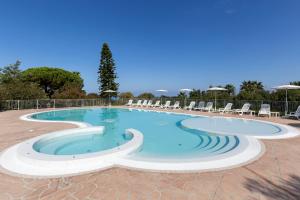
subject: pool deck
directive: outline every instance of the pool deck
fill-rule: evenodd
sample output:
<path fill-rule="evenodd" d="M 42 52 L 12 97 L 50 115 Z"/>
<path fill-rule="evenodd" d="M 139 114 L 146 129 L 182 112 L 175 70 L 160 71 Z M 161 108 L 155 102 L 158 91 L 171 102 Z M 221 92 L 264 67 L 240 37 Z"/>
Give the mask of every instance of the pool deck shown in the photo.
<path fill-rule="evenodd" d="M 278 140 L 262 140 L 266 147 L 266 152 L 260 159 L 242 167 L 222 171 L 199 173 L 159 173 L 138 171 L 119 168 L 115 168 L 71 177 L 47 179 L 25 178 L 13 176 L 0 172 L 0 200 L 21 199 L 40 200 L 58 200 L 62 199 L 67 200 L 98 200 L 102 199 L 115 200 L 154 200 L 158 199 L 165 200 L 183 200 L 187 199 L 192 200 L 253 200 L 257 199 L 261 200 L 270 199 L 293 200 L 300 199 L 300 137 Z M 10 111 L 0 112 L 0 122 L 1 126 L 0 137 L 0 151 L 12 145 L 20 142 L 32 137 L 47 133 L 48 132 L 76 127 L 75 125 L 62 123 L 48 123 L 23 121 L 18 118 L 22 115 L 38 111 L 36 110 L 21 110 L 19 111 Z M 289 125 L 300 129 L 300 121 L 277 118 L 267 118 L 234 115 L 235 117 L 252 118 L 264 120 Z M 189 111 L 176 110 L 176 112 L 182 112 L 207 115 L 220 115 L 218 114 Z M 225 114 L 224 116 L 233 116 Z"/>

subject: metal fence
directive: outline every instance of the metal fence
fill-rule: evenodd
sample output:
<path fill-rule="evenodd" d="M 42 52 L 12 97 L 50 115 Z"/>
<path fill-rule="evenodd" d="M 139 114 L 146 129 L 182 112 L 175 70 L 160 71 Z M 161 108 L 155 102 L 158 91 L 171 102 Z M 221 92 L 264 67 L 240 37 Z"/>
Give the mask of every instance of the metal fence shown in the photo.
<path fill-rule="evenodd" d="M 54 108 L 76 107 L 95 106 L 104 106 L 109 104 L 109 101 L 106 99 L 39 99 L 37 100 L 1 100 L 0 103 L 0 110 L 11 110 L 32 109 Z M 123 102 L 118 102 L 121 100 L 114 100 L 110 102 L 113 105 L 122 105 Z"/>
<path fill-rule="evenodd" d="M 119 98 L 113 99 L 110 101 L 107 99 L 101 98 L 96 99 L 49 99 L 27 100 L 0 100 L 0 110 L 11 110 L 32 109 L 55 108 L 75 107 L 96 106 L 107 106 L 110 102 L 112 106 L 113 105 L 125 105 L 129 99 Z M 218 108 L 224 107 L 228 103 L 233 103 L 233 108 L 241 108 L 243 104 L 247 102 L 251 104 L 251 110 L 259 111 L 261 104 L 265 103 L 271 105 L 271 111 L 277 112 L 284 113 L 285 109 L 285 101 L 274 101 L 262 100 L 258 101 L 248 100 L 236 100 L 218 99 L 216 106 Z M 156 100 L 160 100 L 162 105 L 163 104 L 170 99 L 172 105 L 175 101 L 179 101 L 181 107 L 188 105 L 191 101 L 195 101 L 197 106 L 200 101 L 211 102 L 215 103 L 214 99 L 191 99 L 177 98 L 166 97 L 162 98 L 152 98 L 153 104 Z M 289 112 L 294 112 L 300 104 L 300 101 L 289 101 L 288 104 Z M 133 98 L 134 102 L 135 102 L 139 99 Z"/>

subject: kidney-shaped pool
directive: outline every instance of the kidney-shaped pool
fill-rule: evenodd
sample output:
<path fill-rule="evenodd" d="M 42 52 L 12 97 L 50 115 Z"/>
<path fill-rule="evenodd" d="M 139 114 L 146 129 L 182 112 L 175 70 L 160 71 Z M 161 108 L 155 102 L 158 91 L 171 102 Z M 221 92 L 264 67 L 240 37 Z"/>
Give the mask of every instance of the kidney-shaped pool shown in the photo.
<path fill-rule="evenodd" d="M 263 152 L 264 148 L 262 144 L 257 138 L 281 138 L 297 135 L 296 130 L 290 127 L 282 125 L 253 120 L 244 120 L 233 118 L 200 116 L 183 114 L 134 109 L 110 108 L 91 108 L 87 109 L 71 109 L 42 112 L 24 116 L 22 119 L 49 122 L 77 122 L 89 127 L 103 127 L 99 129 L 81 128 L 74 132 L 69 130 L 67 134 L 63 131 L 48 134 L 44 136 L 40 136 L 24 142 L 13 148 L 6 150 L 7 156 L 1 155 L 1 163 L 3 167 L 12 171 L 9 166 L 17 163 L 20 166 L 24 165 L 23 170 L 14 170 L 18 173 L 26 174 L 26 170 L 37 168 L 34 173 L 27 173 L 28 175 L 51 176 L 60 176 L 100 169 L 115 166 L 120 166 L 139 169 L 157 171 L 202 171 L 222 169 L 237 166 L 257 159 Z M 19 161 L 4 163 L 4 157 L 8 158 L 14 152 L 19 152 Z M 54 173 L 50 170 L 62 164 L 64 169 L 57 168 Z M 94 159 L 95 164 L 90 163 L 83 165 L 89 160 L 85 159 Z M 115 154 L 116 150 L 124 153 Z M 130 130 L 134 134 L 129 134 Z"/>

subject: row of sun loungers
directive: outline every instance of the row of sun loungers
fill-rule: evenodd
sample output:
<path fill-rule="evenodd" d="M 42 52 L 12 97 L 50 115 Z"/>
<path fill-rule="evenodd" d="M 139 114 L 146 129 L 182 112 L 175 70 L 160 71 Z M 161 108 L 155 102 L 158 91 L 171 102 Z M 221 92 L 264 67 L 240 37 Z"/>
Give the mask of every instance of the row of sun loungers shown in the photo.
<path fill-rule="evenodd" d="M 249 103 L 245 103 L 242 107 L 241 109 L 232 109 L 233 104 L 228 102 L 224 108 L 219 108 L 218 110 L 214 110 L 213 106 L 213 102 L 208 102 L 207 101 L 206 106 L 204 101 L 200 101 L 197 106 L 195 101 L 191 101 L 189 105 L 184 107 L 184 109 L 189 110 L 193 110 L 205 112 L 218 112 L 222 114 L 227 113 L 233 113 L 241 115 L 246 114 L 251 114 L 256 113 L 252 110 L 250 110 L 251 104 Z M 153 100 L 138 100 L 137 103 L 133 103 L 133 100 L 129 100 L 127 104 L 126 103 L 127 106 L 140 107 L 163 108 L 161 109 L 181 109 L 179 100 L 178 102 L 177 100 L 173 105 L 171 105 L 171 101 L 166 101 L 164 105 L 160 105 L 160 100 L 158 100 L 153 104 Z M 266 116 L 271 117 L 271 114 L 277 112 L 271 112 L 270 104 L 262 104 L 260 109 L 258 113 L 258 116 Z M 289 114 L 284 117 L 290 118 L 293 118 L 300 119 L 300 106 L 299 106 L 296 111 Z"/>

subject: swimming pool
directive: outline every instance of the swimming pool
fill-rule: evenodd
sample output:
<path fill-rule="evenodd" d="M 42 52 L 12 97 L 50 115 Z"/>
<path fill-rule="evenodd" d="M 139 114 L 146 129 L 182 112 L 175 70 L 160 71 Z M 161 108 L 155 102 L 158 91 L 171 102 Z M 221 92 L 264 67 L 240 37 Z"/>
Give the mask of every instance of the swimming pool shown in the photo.
<path fill-rule="evenodd" d="M 34 175 L 45 176 L 45 172 L 49 176 L 71 174 L 117 166 L 147 170 L 158 171 L 202 171 L 222 169 L 240 165 L 257 159 L 264 151 L 263 144 L 255 138 L 281 137 L 289 134 L 289 127 L 276 124 L 252 120 L 244 120 L 232 118 L 199 116 L 183 114 L 134 109 L 116 108 L 89 108 L 85 109 L 71 109 L 34 113 L 23 117 L 23 119 L 44 122 L 60 122 L 75 123 L 83 128 L 53 133 L 31 139 L 15 147 L 15 151 L 19 152 L 18 157 L 21 161 L 16 164 L 23 165 L 24 170 L 13 168 L 23 174 L 30 169 L 37 168 Z M 10 164 L 4 164 L 6 168 L 17 163 L 13 160 Z M 7 159 L 14 152 L 12 151 L 6 155 Z M 88 159 L 96 164 L 91 163 L 87 164 Z"/>
<path fill-rule="evenodd" d="M 49 141 L 37 142 L 34 147 L 38 152 L 49 154 L 63 155 L 68 154 L 76 154 L 93 152 L 118 146 L 126 142 L 126 137 L 124 137 L 125 129 L 130 128 L 137 129 L 143 133 L 144 137 L 143 148 L 138 152 L 136 152 L 136 156 L 145 158 L 159 158 L 166 159 L 175 158 L 204 157 L 222 154 L 232 150 L 238 146 L 239 140 L 238 136 L 212 134 L 204 131 L 196 130 L 185 128 L 181 125 L 181 121 L 192 117 L 185 115 L 178 115 L 155 112 L 147 112 L 135 110 L 123 109 L 110 109 L 105 108 L 101 109 L 88 109 L 66 110 L 51 112 L 36 114 L 31 117 L 34 119 L 41 120 L 64 121 L 73 121 L 84 122 L 94 126 L 105 126 L 104 134 L 90 134 L 73 137 L 61 138 L 54 141 Z"/>

